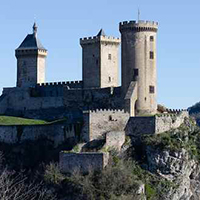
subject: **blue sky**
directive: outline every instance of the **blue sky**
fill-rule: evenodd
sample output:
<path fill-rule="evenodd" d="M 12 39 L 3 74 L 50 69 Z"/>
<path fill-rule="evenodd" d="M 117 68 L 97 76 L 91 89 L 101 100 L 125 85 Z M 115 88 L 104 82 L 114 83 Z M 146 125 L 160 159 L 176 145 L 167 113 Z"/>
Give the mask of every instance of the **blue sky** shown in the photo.
<path fill-rule="evenodd" d="M 35 17 L 38 25 L 38 35 L 43 44 L 48 50 L 46 77 L 46 81 L 81 80 L 81 68 L 82 63 L 81 52 L 81 48 L 79 44 L 79 38 L 83 37 L 96 35 L 100 28 L 104 28 L 107 35 L 120 37 L 118 26 L 120 21 L 133 20 L 137 18 L 137 11 L 139 6 L 141 14 L 141 19 L 158 21 L 159 25 L 157 49 L 158 83 L 158 102 L 172 108 L 187 108 L 200 100 L 200 92 L 198 89 L 200 85 L 200 12 L 200 0 L 189 1 L 179 0 L 169 0 L 165 1 L 157 0 L 104 0 L 98 1 L 86 0 L 82 1 L 75 0 L 71 1 L 67 0 L 47 1 L 36 0 L 32 1 L 22 0 L 15 1 L 11 0 L 0 0 L 0 24 L 1 28 L 0 35 L 0 93 L 3 87 L 13 87 L 16 83 L 16 60 L 14 55 L 14 51 L 20 44 L 27 34 L 32 32 L 32 27 Z"/>

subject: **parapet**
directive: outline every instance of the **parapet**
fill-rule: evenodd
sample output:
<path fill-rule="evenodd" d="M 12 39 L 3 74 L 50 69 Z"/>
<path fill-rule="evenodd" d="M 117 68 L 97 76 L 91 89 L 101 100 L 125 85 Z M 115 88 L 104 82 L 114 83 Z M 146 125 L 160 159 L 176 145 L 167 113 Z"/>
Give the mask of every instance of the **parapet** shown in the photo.
<path fill-rule="evenodd" d="M 179 114 L 183 112 L 187 112 L 187 110 L 183 109 L 167 109 L 166 112 L 170 114 Z"/>
<path fill-rule="evenodd" d="M 114 44 L 119 45 L 121 41 L 120 38 L 111 37 L 107 36 L 96 36 L 92 37 L 88 37 L 82 38 L 81 37 L 80 42 L 81 47 L 82 45 L 91 44 L 99 42 L 113 43 Z"/>
<path fill-rule="evenodd" d="M 43 49 L 29 48 L 30 49 L 24 48 L 24 49 L 22 48 L 20 49 L 16 49 L 15 52 L 16 57 L 20 56 L 29 55 L 34 55 L 47 56 L 47 50 Z"/>
<path fill-rule="evenodd" d="M 138 21 L 128 21 L 120 22 L 119 27 L 120 32 L 122 32 L 126 30 L 132 30 L 138 32 L 142 32 L 146 31 L 153 32 L 157 32 L 158 28 L 158 22 L 150 21 L 146 21 L 140 20 Z"/>
<path fill-rule="evenodd" d="M 37 84 L 38 87 L 45 86 L 53 86 L 68 85 L 80 85 L 84 82 L 82 81 L 64 81 L 62 82 L 53 82 L 43 83 Z"/>
<path fill-rule="evenodd" d="M 107 111 L 107 113 L 111 112 L 116 113 L 125 113 L 130 114 L 123 109 L 94 109 L 92 110 L 87 110 L 83 111 L 83 114 L 90 113 L 104 113 L 102 112 L 106 113 Z"/>

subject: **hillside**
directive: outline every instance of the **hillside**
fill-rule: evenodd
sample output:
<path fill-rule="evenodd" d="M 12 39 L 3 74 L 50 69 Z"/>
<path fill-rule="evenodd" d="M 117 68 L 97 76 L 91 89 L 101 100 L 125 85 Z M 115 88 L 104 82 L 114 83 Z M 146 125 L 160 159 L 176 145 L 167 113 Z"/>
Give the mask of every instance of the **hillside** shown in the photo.
<path fill-rule="evenodd" d="M 200 102 L 199 102 L 194 105 L 188 108 L 190 115 L 195 118 L 199 126 L 200 124 Z"/>
<path fill-rule="evenodd" d="M 5 167 L 7 165 L 9 170 L 14 169 L 14 171 L 21 173 L 21 169 L 25 169 L 23 176 L 28 177 L 28 181 L 38 184 L 42 182 L 42 186 L 45 190 L 45 195 L 48 193 L 50 197 L 40 199 L 75 200 L 81 199 L 84 200 L 158 200 L 199 200 L 200 185 L 199 187 L 200 175 L 200 129 L 196 126 L 194 121 L 188 118 L 181 127 L 162 134 L 154 135 L 146 135 L 136 138 L 126 137 L 126 141 L 122 149 L 119 153 L 112 149 L 108 149 L 102 148 L 104 140 L 92 146 L 87 146 L 88 149 L 82 149 L 82 151 L 98 151 L 109 152 L 111 156 L 108 166 L 101 172 L 92 171 L 88 174 L 81 174 L 77 171 L 72 174 L 61 174 L 57 163 L 58 159 L 58 154 L 62 148 L 68 151 L 76 149 L 76 142 L 73 146 L 71 141 L 55 148 L 51 142 L 41 138 L 40 140 L 34 142 L 28 141 L 25 143 L 9 145 L 1 143 L 0 148 L 4 156 L 3 162 Z M 8 178 L 15 182 L 9 175 L 10 172 L 5 174 L 5 170 L 0 170 L 0 182 Z M 0 190 L 0 196 L 4 194 Z M 38 192 L 42 192 L 39 187 Z M 52 197 L 53 193 L 56 197 Z"/>

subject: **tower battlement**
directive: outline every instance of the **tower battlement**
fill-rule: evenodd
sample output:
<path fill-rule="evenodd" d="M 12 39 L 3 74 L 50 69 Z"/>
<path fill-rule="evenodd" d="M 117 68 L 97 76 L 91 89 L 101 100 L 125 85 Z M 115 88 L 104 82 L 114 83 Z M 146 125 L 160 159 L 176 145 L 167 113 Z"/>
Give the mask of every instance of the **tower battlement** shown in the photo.
<path fill-rule="evenodd" d="M 34 55 L 47 56 L 47 50 L 45 49 L 38 49 L 32 48 L 34 49 L 28 48 L 30 49 L 23 48 L 25 49 L 16 49 L 15 52 L 16 57 L 21 56 Z"/>
<path fill-rule="evenodd" d="M 136 32 L 144 31 L 148 31 L 157 32 L 158 28 L 158 22 L 150 21 L 141 20 L 137 21 L 128 21 L 120 22 L 119 26 L 120 32 L 124 30 L 130 29 L 131 30 L 138 31 Z"/>
<path fill-rule="evenodd" d="M 119 44 L 121 42 L 120 38 L 117 38 L 109 36 L 95 36 L 93 37 L 85 37 L 80 39 L 80 44 L 83 45 L 93 43 L 101 42 L 114 43 Z"/>

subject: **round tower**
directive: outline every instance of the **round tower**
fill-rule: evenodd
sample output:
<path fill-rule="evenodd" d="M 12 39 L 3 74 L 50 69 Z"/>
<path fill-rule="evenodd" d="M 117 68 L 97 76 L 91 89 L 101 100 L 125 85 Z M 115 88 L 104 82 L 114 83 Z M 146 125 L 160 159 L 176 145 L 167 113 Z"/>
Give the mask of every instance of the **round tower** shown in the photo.
<path fill-rule="evenodd" d="M 119 28 L 121 33 L 122 51 L 122 87 L 123 95 L 125 96 L 127 92 L 131 82 L 137 82 L 137 99 L 135 103 L 135 115 L 154 114 L 156 113 L 157 109 L 156 93 L 157 89 L 156 56 L 156 38 L 158 27 L 158 23 L 150 21 L 143 21 L 139 20 L 138 22 L 134 21 L 127 22 L 127 21 L 120 23 Z"/>

